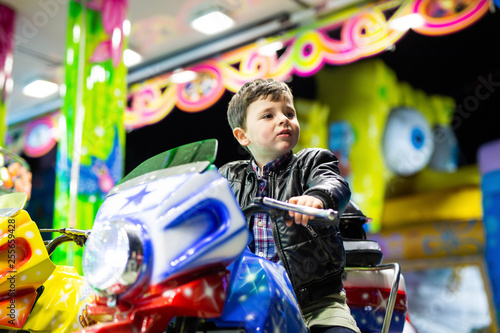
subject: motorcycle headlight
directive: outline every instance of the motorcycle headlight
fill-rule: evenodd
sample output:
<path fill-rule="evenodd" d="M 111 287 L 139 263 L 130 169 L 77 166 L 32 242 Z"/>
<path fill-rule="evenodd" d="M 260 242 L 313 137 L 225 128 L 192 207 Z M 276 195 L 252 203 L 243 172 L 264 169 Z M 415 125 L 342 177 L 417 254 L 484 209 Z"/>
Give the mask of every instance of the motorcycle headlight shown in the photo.
<path fill-rule="evenodd" d="M 138 225 L 128 222 L 121 221 L 117 222 L 109 222 L 103 223 L 93 229 L 86 243 L 83 258 L 83 271 L 85 276 L 93 287 L 102 293 L 107 296 L 112 296 L 122 294 L 132 287 L 132 286 L 139 278 L 144 260 L 144 252 L 142 236 L 142 230 Z"/>

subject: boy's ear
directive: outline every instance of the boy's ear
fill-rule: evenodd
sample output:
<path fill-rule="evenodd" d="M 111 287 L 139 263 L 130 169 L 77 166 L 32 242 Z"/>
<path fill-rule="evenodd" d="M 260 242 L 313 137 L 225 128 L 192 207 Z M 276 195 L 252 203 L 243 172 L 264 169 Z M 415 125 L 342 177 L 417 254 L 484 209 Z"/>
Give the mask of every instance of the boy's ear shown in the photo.
<path fill-rule="evenodd" d="M 233 134 L 240 144 L 240 145 L 244 146 L 247 146 L 250 142 L 247 137 L 246 134 L 245 130 L 239 127 L 237 127 L 233 129 Z"/>

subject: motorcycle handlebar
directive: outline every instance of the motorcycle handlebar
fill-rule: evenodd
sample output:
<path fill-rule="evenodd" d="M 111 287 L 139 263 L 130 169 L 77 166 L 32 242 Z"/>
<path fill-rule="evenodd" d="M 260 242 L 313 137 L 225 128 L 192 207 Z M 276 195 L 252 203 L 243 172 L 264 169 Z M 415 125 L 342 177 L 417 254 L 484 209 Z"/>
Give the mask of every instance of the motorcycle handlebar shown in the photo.
<path fill-rule="evenodd" d="M 266 197 L 256 197 L 253 202 L 253 204 L 243 209 L 245 216 L 249 216 L 257 213 L 278 214 L 276 210 L 283 213 L 291 211 L 297 213 L 317 217 L 334 225 L 338 226 L 338 212 L 332 209 L 321 209 L 305 206 L 290 203 Z M 311 220 L 310 222 L 316 224 L 315 220 Z"/>
<path fill-rule="evenodd" d="M 338 213 L 338 212 L 332 209 L 320 209 L 312 207 L 305 206 L 293 204 L 266 197 L 262 197 L 262 202 L 264 205 L 293 212 L 320 218 L 331 221 L 334 221 Z"/>
<path fill-rule="evenodd" d="M 84 230 L 69 228 L 63 228 L 61 229 L 39 229 L 40 232 L 44 232 L 61 233 L 61 235 L 51 240 L 46 243 L 46 247 L 49 254 L 50 255 L 58 246 L 62 244 L 70 241 L 75 242 L 78 246 L 83 247 L 91 231 L 89 230 Z"/>

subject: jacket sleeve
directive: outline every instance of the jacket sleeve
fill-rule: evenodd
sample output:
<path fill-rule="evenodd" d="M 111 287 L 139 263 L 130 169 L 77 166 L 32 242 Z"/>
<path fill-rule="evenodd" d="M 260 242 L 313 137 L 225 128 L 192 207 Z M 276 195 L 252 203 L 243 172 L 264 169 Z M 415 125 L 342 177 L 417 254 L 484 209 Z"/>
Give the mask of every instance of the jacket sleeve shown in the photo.
<path fill-rule="evenodd" d="M 338 166 L 338 159 L 331 151 L 324 149 L 314 149 L 306 152 L 313 155 L 306 159 L 306 164 L 303 169 L 307 174 L 303 175 L 306 180 L 306 190 L 303 195 L 315 196 L 324 202 L 324 208 L 331 208 L 336 210 L 341 214 L 345 209 L 349 201 L 351 194 L 348 184 L 340 174 Z"/>
<path fill-rule="evenodd" d="M 229 172 L 228 164 L 226 164 L 224 165 L 218 169 L 218 171 L 221 175 L 223 177 L 227 179 L 228 179 L 228 170 Z"/>

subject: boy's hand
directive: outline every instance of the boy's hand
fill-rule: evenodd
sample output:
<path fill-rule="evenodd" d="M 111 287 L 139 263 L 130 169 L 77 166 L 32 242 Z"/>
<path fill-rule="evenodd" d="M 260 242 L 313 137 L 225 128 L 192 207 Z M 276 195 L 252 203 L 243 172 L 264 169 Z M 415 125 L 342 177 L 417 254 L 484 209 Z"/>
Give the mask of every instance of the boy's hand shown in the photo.
<path fill-rule="evenodd" d="M 319 209 L 323 209 L 323 202 L 319 199 L 312 196 L 305 195 L 293 197 L 288 200 L 289 203 L 300 205 L 317 208 Z M 286 224 L 290 227 L 293 223 L 293 219 L 295 222 L 297 224 L 307 225 L 308 221 L 315 218 L 312 216 L 291 212 L 290 210 L 289 214 L 292 219 L 287 219 Z"/>

